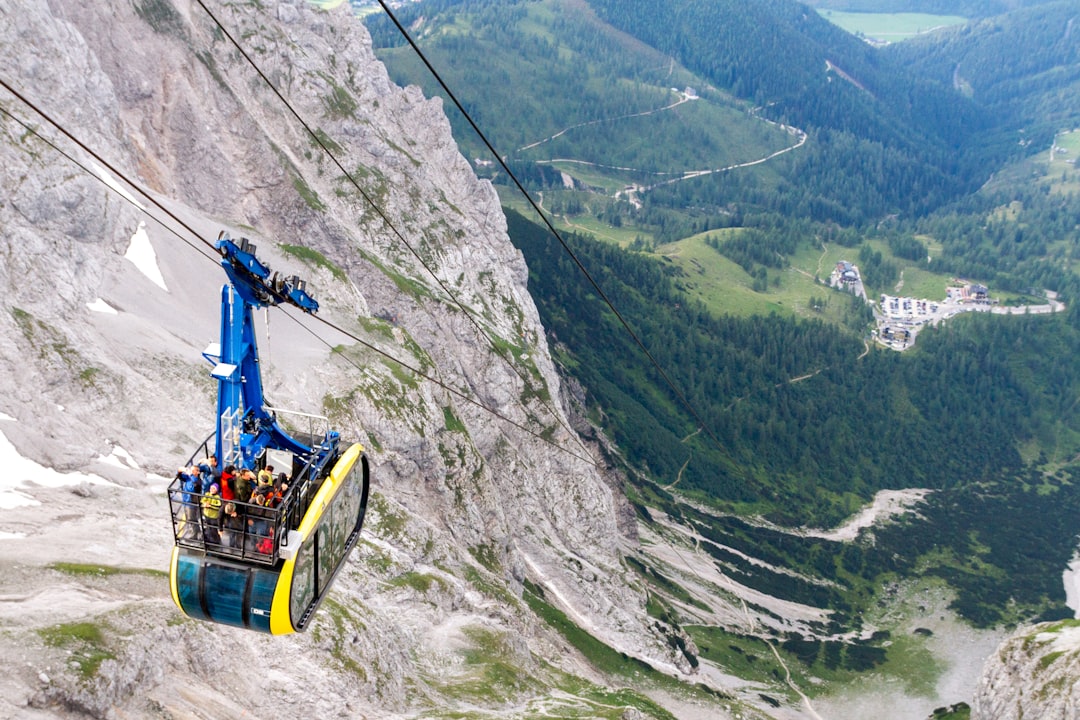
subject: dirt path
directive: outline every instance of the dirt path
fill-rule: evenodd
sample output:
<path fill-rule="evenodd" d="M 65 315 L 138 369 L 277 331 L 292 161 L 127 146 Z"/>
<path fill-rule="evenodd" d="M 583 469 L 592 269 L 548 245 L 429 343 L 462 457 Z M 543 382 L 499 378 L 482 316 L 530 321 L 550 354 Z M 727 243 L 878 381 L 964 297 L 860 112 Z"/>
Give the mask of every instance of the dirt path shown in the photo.
<path fill-rule="evenodd" d="M 606 118 L 580 123 L 567 127 L 551 136 L 518 148 L 517 152 L 528 150 L 551 141 L 575 129 L 603 123 L 632 118 L 646 116 L 672 109 L 697 97 L 680 92 L 678 100 L 666 106 L 636 113 L 628 114 L 611 118 Z"/>
<path fill-rule="evenodd" d="M 764 163 L 779 156 L 802 147 L 807 141 L 807 134 L 802 130 L 789 126 L 782 125 L 765 119 L 764 122 L 775 125 L 785 130 L 790 134 L 798 138 L 795 144 L 774 152 L 764 157 L 755 160 L 734 164 L 720 168 L 702 170 L 688 171 L 675 178 L 641 188 L 645 191 L 677 182 L 712 174 L 717 174 Z"/>
<path fill-rule="evenodd" d="M 693 455 L 689 455 L 677 474 L 676 480 L 663 488 L 669 490 L 678 485 L 681 480 L 682 476 Z M 698 428 L 697 430 L 683 438 L 680 442 L 685 443 L 691 438 L 701 433 L 703 428 Z"/>
<path fill-rule="evenodd" d="M 681 173 L 649 173 L 655 175 L 674 175 L 676 176 L 651 185 L 638 187 L 625 191 L 630 201 L 634 201 L 633 194 L 644 192 L 666 185 L 712 174 L 717 174 L 765 163 L 779 156 L 802 147 L 807 141 L 808 137 L 805 132 L 798 128 L 755 116 L 766 123 L 778 127 L 797 139 L 794 144 L 776 151 L 764 157 L 719 168 L 686 171 Z M 698 98 L 679 91 L 680 99 L 669 105 L 651 110 L 576 124 L 563 129 L 549 137 L 518 148 L 517 152 L 530 149 L 551 141 L 574 129 L 617 120 L 645 116 L 672 109 L 684 103 Z M 646 172 L 636 168 L 613 166 L 569 158 L 555 158 L 550 160 L 538 161 L 538 164 L 572 163 L 628 172 Z"/>

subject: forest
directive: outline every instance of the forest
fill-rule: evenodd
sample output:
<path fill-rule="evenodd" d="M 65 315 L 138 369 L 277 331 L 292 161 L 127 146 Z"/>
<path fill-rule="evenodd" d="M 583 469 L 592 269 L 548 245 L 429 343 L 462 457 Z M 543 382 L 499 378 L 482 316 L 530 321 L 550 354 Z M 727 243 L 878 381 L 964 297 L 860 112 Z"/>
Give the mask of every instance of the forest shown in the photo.
<path fill-rule="evenodd" d="M 739 581 L 783 597 L 816 598 L 830 607 L 845 607 L 884 572 L 913 571 L 919 558 L 943 547 L 949 551 L 919 571 L 946 579 L 960 590 L 955 607 L 976 624 L 1005 621 L 1009 597 L 1022 597 L 1027 613 L 1060 613 L 1061 592 L 1046 580 L 1072 556 L 1074 534 L 1066 529 L 1080 503 L 1080 467 L 1072 463 L 1080 441 L 1080 416 L 1075 399 L 1080 391 L 1080 329 L 1065 316 L 967 316 L 923 333 L 915 353 L 871 352 L 859 358 L 864 345 L 848 332 L 825 324 L 768 317 L 713 317 L 680 295 L 678 273 L 658 260 L 577 235 L 566 240 L 673 383 L 671 389 L 547 231 L 508 209 L 511 239 L 526 254 L 531 291 L 563 369 L 584 384 L 593 413 L 633 466 L 648 469 L 641 483 L 654 502 L 675 502 L 659 488 L 678 482 L 679 492 L 723 511 L 756 514 L 782 525 L 832 526 L 885 488 L 924 487 L 938 491 L 920 516 L 880 532 L 877 546 L 846 548 L 819 540 L 803 540 L 814 559 L 791 554 L 793 539 L 774 533 L 784 557 L 769 558 L 770 535 L 729 517 L 741 530 L 722 541 L 782 567 L 798 567 L 842 584 L 840 595 L 753 567 L 733 556 L 721 558 L 744 575 Z M 980 559 L 1011 574 L 984 573 L 967 562 L 977 548 Z M 1007 525 L 1008 513 L 1038 514 L 1045 523 Z M 1046 572 L 1019 592 L 1004 578 Z M 998 518 L 1000 534 L 986 533 L 990 517 Z M 914 523 L 917 542 L 903 528 Z M 1044 449 L 1030 458 L 1031 447 Z"/>
<path fill-rule="evenodd" d="M 681 476 L 681 487 L 722 503 L 765 511 L 777 522 L 835 523 L 883 487 L 950 487 L 1021 470 L 1021 446 L 1036 437 L 1064 437 L 1074 444 L 1080 420 L 1066 399 L 1080 389 L 1080 332 L 1063 317 L 970 317 L 922 333 L 917 353 L 872 352 L 858 359 L 864 348 L 860 336 L 821 322 L 765 317 L 714 317 L 679 293 L 677 272 L 653 259 L 581 236 L 571 236 L 570 244 L 698 416 L 691 416 L 677 394 L 648 362 L 553 238 L 517 214 L 509 212 L 511 239 L 524 253 L 530 269 L 530 290 L 570 373 L 582 381 L 605 418 L 605 426 L 633 462 L 645 465 L 657 482 L 669 483 Z M 684 442 L 703 422 L 705 431 Z M 897 448 L 903 448 L 903 462 L 895 462 Z M 785 513 L 798 506 L 798 516 Z"/>

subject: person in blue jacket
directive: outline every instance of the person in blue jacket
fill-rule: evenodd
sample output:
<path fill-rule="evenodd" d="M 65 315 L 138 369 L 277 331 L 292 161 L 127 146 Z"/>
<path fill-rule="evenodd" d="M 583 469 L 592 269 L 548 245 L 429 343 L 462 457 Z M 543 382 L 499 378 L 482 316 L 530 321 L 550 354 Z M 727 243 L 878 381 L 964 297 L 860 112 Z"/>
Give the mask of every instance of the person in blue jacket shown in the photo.
<path fill-rule="evenodd" d="M 181 500 L 182 505 L 177 526 L 177 537 L 184 539 L 195 539 L 201 536 L 198 529 L 200 510 L 200 497 L 202 490 L 202 484 L 198 468 L 192 466 L 179 469 L 178 476 L 180 480 Z"/>

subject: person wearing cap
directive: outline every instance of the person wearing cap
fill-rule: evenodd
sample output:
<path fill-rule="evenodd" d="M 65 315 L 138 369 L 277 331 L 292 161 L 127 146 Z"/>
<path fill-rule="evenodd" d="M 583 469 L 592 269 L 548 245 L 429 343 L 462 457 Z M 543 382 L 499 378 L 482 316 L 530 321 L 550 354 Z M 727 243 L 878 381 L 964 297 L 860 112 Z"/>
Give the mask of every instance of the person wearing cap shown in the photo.
<path fill-rule="evenodd" d="M 219 487 L 216 483 L 211 485 L 203 496 L 201 502 L 203 519 L 204 543 L 221 544 L 220 531 L 222 502 L 219 493 Z"/>

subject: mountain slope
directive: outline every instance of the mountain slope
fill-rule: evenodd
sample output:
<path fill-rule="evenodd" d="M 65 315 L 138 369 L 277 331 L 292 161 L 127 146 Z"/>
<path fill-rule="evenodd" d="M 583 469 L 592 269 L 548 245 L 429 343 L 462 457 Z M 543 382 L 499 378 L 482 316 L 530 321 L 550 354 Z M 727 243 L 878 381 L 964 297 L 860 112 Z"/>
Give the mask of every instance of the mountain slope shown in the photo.
<path fill-rule="evenodd" d="M 306 276 L 322 314 L 368 344 L 274 313 L 262 348 L 267 392 L 276 405 L 329 415 L 345 436 L 370 447 L 375 492 L 363 541 L 309 634 L 276 640 L 183 620 L 172 606 L 165 571 L 171 542 L 164 486 L 211 426 L 213 387 L 199 352 L 217 335 L 219 287 L 225 279 L 211 252 L 184 244 L 6 116 L 3 122 L 0 223 L 4 230 L 2 342 L 3 432 L 19 453 L 50 467 L 93 473 L 70 476 L 75 488 L 39 486 L 31 475 L 6 479 L 0 513 L 0 577 L 5 656 L 20 658 L 0 692 L 3 714 L 26 716 L 220 714 L 270 718 L 351 713 L 374 717 L 425 716 L 459 704 L 475 716 L 502 716 L 507 704 L 636 707 L 656 718 L 668 715 L 640 692 L 611 692 L 602 675 L 521 600 L 526 579 L 536 600 L 569 615 L 616 650 L 677 675 L 690 664 L 644 613 L 644 598 L 619 560 L 633 533 L 617 483 L 569 433 L 553 365 L 494 191 L 474 176 L 454 146 L 438 103 L 390 84 L 362 29 L 346 14 L 318 14 L 303 3 L 228 6 L 215 11 L 354 174 L 400 235 L 384 222 L 288 114 L 199 6 L 146 0 L 92 4 L 36 2 L 9 13 L 0 33 L 8 80 L 211 239 L 223 228 L 252 237 L 271 268 Z M 5 93 L 3 106 L 88 163 L 52 128 Z M 446 388 L 484 404 L 521 427 L 499 420 Z M 640 667 L 639 688 L 663 678 Z M 260 668 L 251 678 L 228 667 Z"/>
<path fill-rule="evenodd" d="M 1058 1 L 1020 10 L 972 23 L 961 28 L 952 28 L 885 49 L 886 55 L 945 86 L 951 86 L 968 95 L 1002 119 L 1001 124 L 1008 130 L 1023 133 L 1023 140 L 1042 146 L 1058 131 L 1072 127 L 1080 111 L 1077 91 L 1080 87 L 1080 16 L 1074 3 Z"/>

